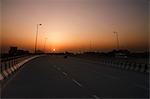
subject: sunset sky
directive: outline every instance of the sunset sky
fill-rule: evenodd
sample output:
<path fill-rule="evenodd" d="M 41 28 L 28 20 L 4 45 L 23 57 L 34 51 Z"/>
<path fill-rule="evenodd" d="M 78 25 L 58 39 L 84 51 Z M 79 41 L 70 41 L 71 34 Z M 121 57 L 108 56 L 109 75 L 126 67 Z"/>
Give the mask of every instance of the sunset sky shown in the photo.
<path fill-rule="evenodd" d="M 35 38 L 36 30 L 36 24 L 43 24 L 39 27 L 38 44 L 38 49 L 43 50 L 44 46 L 45 38 L 47 38 L 46 43 L 46 51 L 52 51 L 52 49 L 56 49 L 57 52 L 66 51 L 78 52 L 79 51 L 90 51 L 88 50 L 97 51 L 109 51 L 116 48 L 117 44 L 116 37 L 114 31 L 118 32 L 119 38 L 120 48 L 124 49 L 128 49 L 132 51 L 144 51 L 147 49 L 148 45 L 148 0 L 1 0 L 2 9 L 0 16 L 2 17 L 0 26 L 2 30 L 1 33 L 1 45 L 2 52 L 7 52 L 10 46 L 17 46 L 21 49 L 25 49 L 30 51 L 34 51 Z"/>

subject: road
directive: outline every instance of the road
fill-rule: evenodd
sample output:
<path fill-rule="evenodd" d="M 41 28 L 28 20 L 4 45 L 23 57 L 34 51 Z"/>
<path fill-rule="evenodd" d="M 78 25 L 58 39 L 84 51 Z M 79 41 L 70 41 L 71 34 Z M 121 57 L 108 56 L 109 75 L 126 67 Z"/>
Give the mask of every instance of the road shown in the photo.
<path fill-rule="evenodd" d="M 2 83 L 2 90 L 1 92 L 2 98 L 148 98 L 149 94 L 149 75 L 147 74 L 130 71 L 114 68 L 107 65 L 102 64 L 98 62 L 91 61 L 73 57 L 69 57 L 66 59 L 62 57 L 64 56 L 42 56 L 26 63 L 19 71 L 10 78 Z"/>

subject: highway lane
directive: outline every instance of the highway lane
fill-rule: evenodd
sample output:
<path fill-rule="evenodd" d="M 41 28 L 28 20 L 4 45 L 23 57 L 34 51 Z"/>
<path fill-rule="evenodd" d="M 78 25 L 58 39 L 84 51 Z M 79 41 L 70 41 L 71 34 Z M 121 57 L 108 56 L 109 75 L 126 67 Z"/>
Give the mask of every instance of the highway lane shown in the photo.
<path fill-rule="evenodd" d="M 17 97 L 22 98 L 76 98 L 110 98 L 144 98 L 148 97 L 149 93 L 149 75 L 146 74 L 129 71 L 113 68 L 109 66 L 92 61 L 70 57 L 66 59 L 63 58 L 63 56 L 45 56 L 38 58 L 31 61 L 25 64 L 23 68 L 13 77 L 6 82 L 3 86 L 2 91 L 2 97 L 8 98 L 6 97 L 15 98 Z"/>
<path fill-rule="evenodd" d="M 60 69 L 66 72 L 75 78 L 87 88 L 91 90 L 95 94 L 100 97 L 105 97 L 110 98 L 114 97 L 127 98 L 131 98 L 148 97 L 149 79 L 149 75 L 136 72 L 123 70 L 119 69 L 113 68 L 109 66 L 101 64 L 98 62 L 89 61 L 81 59 L 71 58 L 64 60 L 62 58 L 54 57 L 60 62 L 56 62 L 53 64 L 58 64 L 56 65 L 62 68 Z"/>

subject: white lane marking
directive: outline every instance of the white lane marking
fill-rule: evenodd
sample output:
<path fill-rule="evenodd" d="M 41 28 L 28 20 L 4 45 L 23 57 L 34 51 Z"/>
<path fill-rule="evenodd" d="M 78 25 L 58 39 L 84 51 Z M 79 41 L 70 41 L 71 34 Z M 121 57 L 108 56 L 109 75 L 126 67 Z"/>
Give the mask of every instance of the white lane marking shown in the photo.
<path fill-rule="evenodd" d="M 79 82 L 74 79 L 72 79 L 73 82 L 80 87 L 83 87 Z M 94 95 L 91 95 L 96 99 L 100 99 L 98 96 Z M 64 76 L 68 76 L 68 74 L 67 73 L 62 71 L 62 72 Z M 57 68 L 57 70 L 61 71 L 61 68 L 58 67 L 54 65 L 55 68 Z"/>
<path fill-rule="evenodd" d="M 80 87 L 82 87 L 82 85 L 77 81 L 73 79 L 71 80 Z"/>
<path fill-rule="evenodd" d="M 101 99 L 97 96 L 95 95 L 91 95 L 96 99 Z"/>
<path fill-rule="evenodd" d="M 63 73 L 62 71 L 63 75 L 68 76 L 68 74 L 64 72 Z"/>

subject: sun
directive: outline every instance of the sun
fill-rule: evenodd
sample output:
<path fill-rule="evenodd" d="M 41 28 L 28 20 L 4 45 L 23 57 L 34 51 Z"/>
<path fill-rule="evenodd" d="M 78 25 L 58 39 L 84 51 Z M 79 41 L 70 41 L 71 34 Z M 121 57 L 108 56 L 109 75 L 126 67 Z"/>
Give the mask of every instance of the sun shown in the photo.
<path fill-rule="evenodd" d="M 54 47 L 53 52 L 55 52 L 56 51 Z"/>

